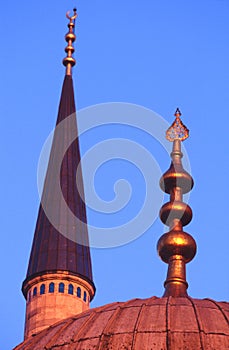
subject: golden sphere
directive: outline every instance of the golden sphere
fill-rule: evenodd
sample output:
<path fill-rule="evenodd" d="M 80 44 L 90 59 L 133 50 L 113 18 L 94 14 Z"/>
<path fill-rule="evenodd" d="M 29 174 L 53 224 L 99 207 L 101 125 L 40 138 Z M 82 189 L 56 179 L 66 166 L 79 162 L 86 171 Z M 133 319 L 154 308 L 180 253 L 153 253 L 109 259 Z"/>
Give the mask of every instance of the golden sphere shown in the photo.
<path fill-rule="evenodd" d="M 76 64 L 76 62 L 74 58 L 72 57 L 65 57 L 62 62 L 63 62 L 63 65 L 66 66 L 70 63 L 72 67 Z"/>
<path fill-rule="evenodd" d="M 65 36 L 65 39 L 67 42 L 71 40 L 73 43 L 75 41 L 76 37 L 74 33 L 69 33 L 71 32 L 67 33 Z"/>
<path fill-rule="evenodd" d="M 183 193 L 187 193 L 193 188 L 194 182 L 190 174 L 184 170 L 182 164 L 174 165 L 173 162 L 172 162 L 170 167 L 161 178 L 160 181 L 160 186 L 163 191 L 169 194 L 171 194 L 170 193 L 172 189 L 177 187 L 181 188 Z"/>
<path fill-rule="evenodd" d="M 196 253 L 196 243 L 192 236 L 187 233 L 183 231 L 175 231 L 175 230 L 164 234 L 159 240 L 157 246 L 157 250 L 159 255 L 164 262 L 168 263 L 170 258 L 171 257 L 175 255 L 179 255 L 183 257 L 186 263 L 187 263 L 193 259 Z"/>
<path fill-rule="evenodd" d="M 180 201 L 175 201 L 171 202 L 168 202 L 163 205 L 160 211 L 160 218 L 162 222 L 168 226 L 170 226 L 171 222 L 175 219 L 179 219 L 181 222 L 183 227 L 184 226 L 188 224 L 189 224 L 192 218 L 192 211 L 189 205 Z"/>
<path fill-rule="evenodd" d="M 65 51 L 67 54 L 70 50 L 72 54 L 73 53 L 74 53 L 75 50 L 73 46 L 68 45 L 68 46 L 65 47 Z"/>

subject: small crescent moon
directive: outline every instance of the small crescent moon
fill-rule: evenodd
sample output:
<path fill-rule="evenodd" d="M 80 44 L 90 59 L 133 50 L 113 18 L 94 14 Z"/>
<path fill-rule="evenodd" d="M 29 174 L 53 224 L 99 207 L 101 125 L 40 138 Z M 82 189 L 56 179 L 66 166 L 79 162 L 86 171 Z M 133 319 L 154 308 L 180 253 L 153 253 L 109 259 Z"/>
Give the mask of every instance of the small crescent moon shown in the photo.
<path fill-rule="evenodd" d="M 69 10 L 66 14 L 66 17 L 70 20 L 72 20 L 76 19 L 77 15 L 77 13 L 71 17 L 68 15 L 70 15 L 70 11 Z"/>

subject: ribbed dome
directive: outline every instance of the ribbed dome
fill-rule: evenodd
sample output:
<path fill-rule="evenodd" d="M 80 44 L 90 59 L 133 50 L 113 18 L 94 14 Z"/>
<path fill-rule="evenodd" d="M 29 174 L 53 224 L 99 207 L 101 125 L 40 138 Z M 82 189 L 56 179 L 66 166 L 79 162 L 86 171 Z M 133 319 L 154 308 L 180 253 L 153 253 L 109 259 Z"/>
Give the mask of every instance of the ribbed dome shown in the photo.
<path fill-rule="evenodd" d="M 15 350 L 93 350 L 91 349 L 114 350 L 186 350 L 224 350 L 229 349 L 229 303 L 223 302 L 218 302 L 208 299 L 194 299 L 187 297 L 170 297 L 162 298 L 152 297 L 148 299 L 135 299 L 125 302 L 117 302 L 100 307 L 92 309 L 76 316 L 66 319 L 31 337 L 15 348 Z"/>

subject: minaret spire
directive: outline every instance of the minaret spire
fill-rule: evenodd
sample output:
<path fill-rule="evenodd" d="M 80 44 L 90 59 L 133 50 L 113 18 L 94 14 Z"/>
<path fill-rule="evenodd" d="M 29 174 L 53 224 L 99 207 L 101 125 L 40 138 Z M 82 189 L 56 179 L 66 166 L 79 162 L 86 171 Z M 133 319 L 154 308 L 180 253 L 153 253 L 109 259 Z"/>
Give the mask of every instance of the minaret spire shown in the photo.
<path fill-rule="evenodd" d="M 170 201 L 162 206 L 160 213 L 160 217 L 163 223 L 169 226 L 169 232 L 165 233 L 159 240 L 157 246 L 158 252 L 162 260 L 168 264 L 168 271 L 166 280 L 164 284 L 165 288 L 164 296 L 187 296 L 187 292 L 188 284 L 186 280 L 186 263 L 190 262 L 194 257 L 196 253 L 196 244 L 191 235 L 183 231 L 183 226 L 188 225 L 192 218 L 192 212 L 190 207 L 183 202 L 183 194 L 189 192 L 193 186 L 193 179 L 183 168 L 181 158 L 182 160 L 183 155 L 181 151 L 181 142 L 189 137 L 189 131 L 180 119 L 181 113 L 178 108 L 175 113 L 175 120 L 167 131 L 166 134 L 166 138 L 171 142 L 173 142 L 173 147 L 171 155 L 172 161 L 170 167 L 162 177 L 160 181 L 160 185 L 163 191 L 170 194 Z"/>
<path fill-rule="evenodd" d="M 26 278 L 21 288 L 26 299 L 25 339 L 58 321 L 76 314 L 88 309 L 95 292 L 95 287 L 93 282 L 86 213 L 83 186 L 83 180 L 80 160 L 81 160 L 79 147 L 73 84 L 71 69 L 75 62 L 71 55 L 74 50 L 72 44 L 75 39 L 73 32 L 76 10 L 73 17 L 69 17 L 69 33 L 65 36 L 68 43 L 65 51 L 69 54 L 64 61 L 66 68 L 66 73 L 63 84 L 55 130 L 50 155 L 33 241 Z M 76 170 L 77 172 L 77 184 L 76 181 Z"/>
<path fill-rule="evenodd" d="M 63 61 L 64 66 L 66 66 L 66 75 L 72 75 L 72 68 L 76 63 L 75 59 L 72 56 L 75 50 L 74 49 L 73 44 L 74 40 L 75 42 L 76 36 L 74 32 L 75 24 L 75 20 L 77 17 L 77 10 L 75 7 L 73 10 L 74 13 L 73 16 L 69 17 L 70 11 L 67 12 L 66 16 L 69 20 L 69 22 L 68 26 L 69 30 L 67 34 L 65 35 L 65 39 L 67 43 L 67 45 L 65 49 L 66 54 L 67 52 L 67 57 L 64 58 Z"/>

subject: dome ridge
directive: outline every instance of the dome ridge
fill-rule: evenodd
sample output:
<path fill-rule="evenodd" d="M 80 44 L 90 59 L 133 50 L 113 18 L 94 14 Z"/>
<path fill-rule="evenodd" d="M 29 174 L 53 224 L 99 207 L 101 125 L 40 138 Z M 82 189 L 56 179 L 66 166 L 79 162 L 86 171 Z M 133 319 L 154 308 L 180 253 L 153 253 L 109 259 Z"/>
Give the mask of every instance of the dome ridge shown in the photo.
<path fill-rule="evenodd" d="M 38 350 L 43 349 L 50 350 L 101 349 L 108 349 L 149 350 L 168 349 L 172 350 L 187 349 L 191 350 L 204 349 L 212 350 L 221 349 L 225 349 L 229 347 L 229 326 L 227 314 L 229 314 L 229 303 L 225 302 L 218 302 L 211 299 L 197 299 L 189 297 L 176 297 L 171 296 L 162 298 L 154 297 L 143 299 L 137 298 L 121 302 L 115 302 L 94 308 L 72 317 L 68 318 L 53 325 L 34 336 L 29 338 L 21 344 L 16 347 L 15 350 L 25 350 L 29 349 Z"/>

